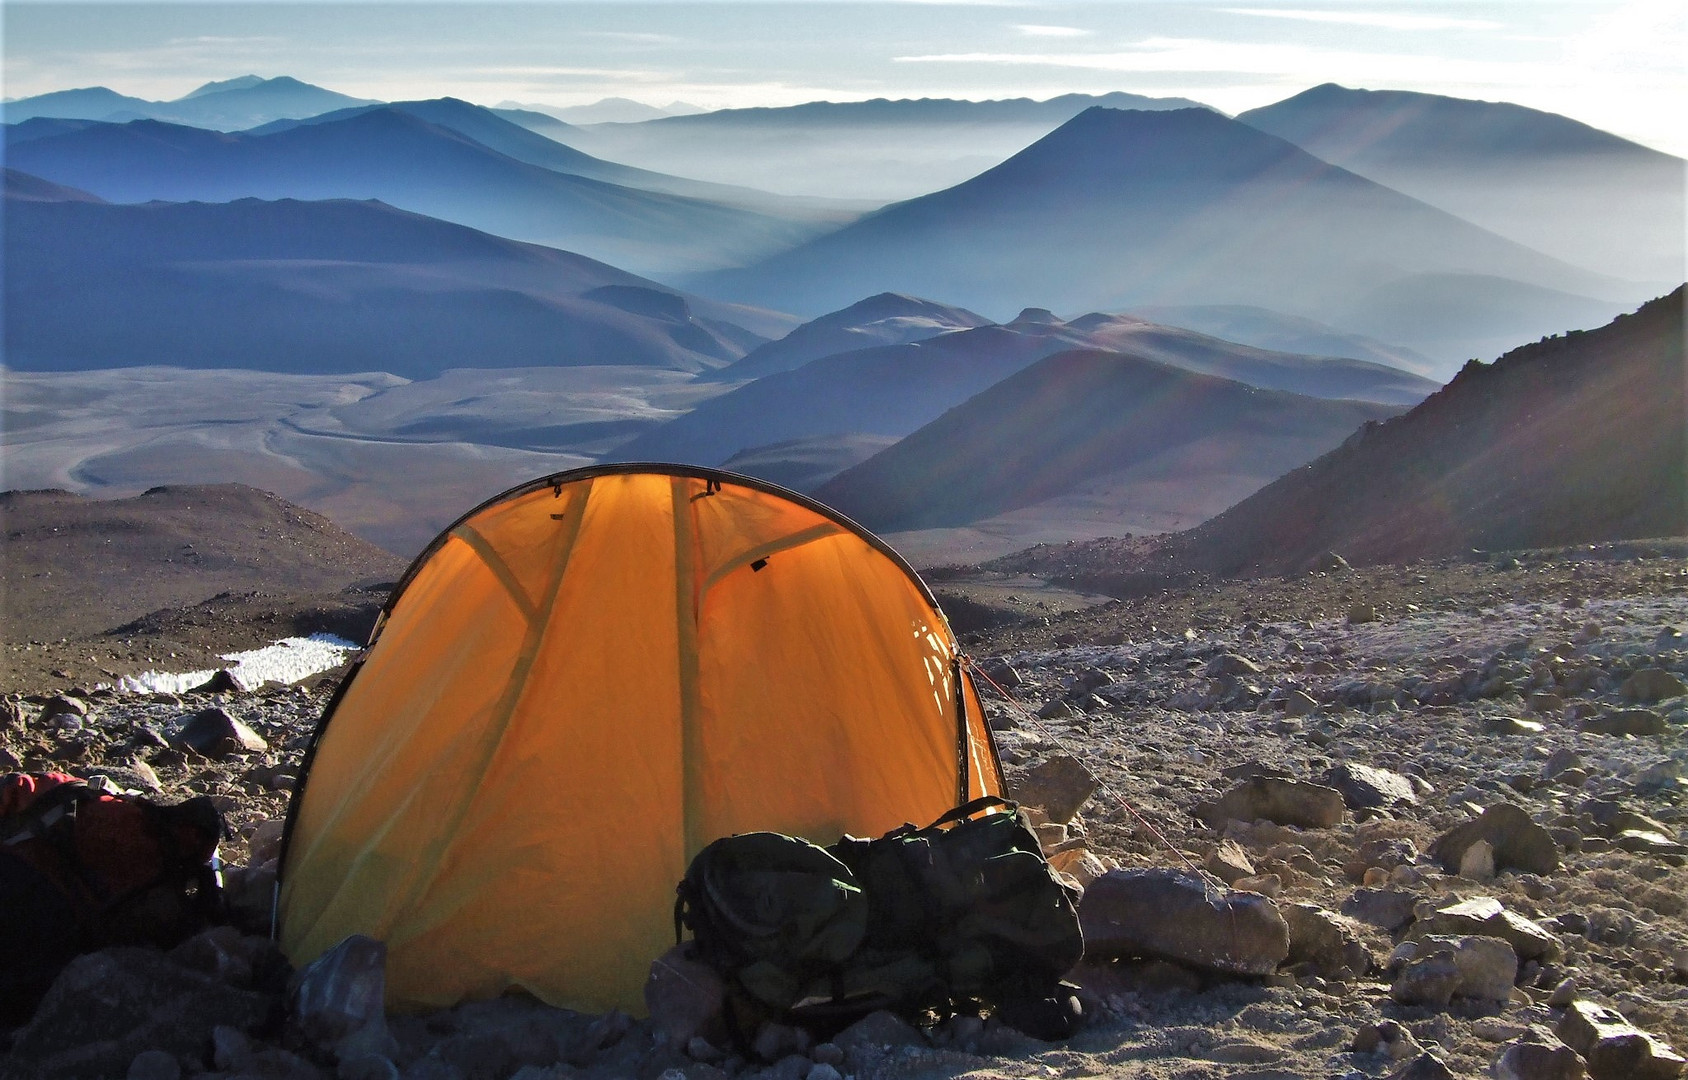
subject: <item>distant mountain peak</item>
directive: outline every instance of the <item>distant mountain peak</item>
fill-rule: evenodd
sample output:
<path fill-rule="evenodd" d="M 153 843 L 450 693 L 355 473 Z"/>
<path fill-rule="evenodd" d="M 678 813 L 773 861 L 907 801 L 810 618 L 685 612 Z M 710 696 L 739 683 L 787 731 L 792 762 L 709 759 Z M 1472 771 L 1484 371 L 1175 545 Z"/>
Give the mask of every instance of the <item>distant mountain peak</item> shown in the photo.
<path fill-rule="evenodd" d="M 176 100 L 188 100 L 209 94 L 233 90 L 249 89 L 267 81 L 261 77 L 250 74 L 229 79 L 206 83 Z"/>

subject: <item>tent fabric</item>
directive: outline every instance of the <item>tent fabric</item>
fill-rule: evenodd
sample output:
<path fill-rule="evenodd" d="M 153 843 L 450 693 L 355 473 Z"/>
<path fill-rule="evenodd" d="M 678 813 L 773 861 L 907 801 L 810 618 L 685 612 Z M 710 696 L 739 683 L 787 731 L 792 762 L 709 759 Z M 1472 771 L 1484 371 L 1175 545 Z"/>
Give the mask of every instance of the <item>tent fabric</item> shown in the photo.
<path fill-rule="evenodd" d="M 520 987 L 554 1006 L 640 1013 L 648 964 L 672 943 L 674 891 L 692 856 L 715 837 L 766 829 L 829 843 L 841 834 L 876 835 L 1004 787 L 990 734 L 949 626 L 916 573 L 871 534 L 807 498 L 743 476 L 674 466 L 609 466 L 550 477 L 499 496 L 464 516 L 421 555 L 390 599 L 370 646 L 320 723 L 289 815 L 279 906 L 280 944 L 299 966 L 356 932 L 387 942 L 387 1001 L 392 1008 L 439 1007 Z"/>

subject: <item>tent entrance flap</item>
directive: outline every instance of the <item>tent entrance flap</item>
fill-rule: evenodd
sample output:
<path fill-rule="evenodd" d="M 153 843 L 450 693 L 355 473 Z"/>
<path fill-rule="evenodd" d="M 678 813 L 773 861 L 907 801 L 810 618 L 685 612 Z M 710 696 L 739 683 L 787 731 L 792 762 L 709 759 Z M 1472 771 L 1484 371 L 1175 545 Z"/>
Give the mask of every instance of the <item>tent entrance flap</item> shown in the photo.
<path fill-rule="evenodd" d="M 751 478 L 683 466 L 605 466 L 546 477 L 487 501 L 453 524 L 417 559 L 387 602 L 368 650 L 321 720 L 290 810 L 279 909 L 280 943 L 294 964 L 304 964 L 354 931 L 387 941 L 389 1004 L 429 1008 L 518 987 L 561 1007 L 639 1011 L 647 965 L 672 941 L 672 894 L 692 855 L 721 835 L 770 829 L 829 843 L 843 832 L 875 836 L 907 821 L 929 821 L 958 803 L 1003 791 L 996 751 L 954 637 L 924 582 L 881 540 L 813 500 Z"/>

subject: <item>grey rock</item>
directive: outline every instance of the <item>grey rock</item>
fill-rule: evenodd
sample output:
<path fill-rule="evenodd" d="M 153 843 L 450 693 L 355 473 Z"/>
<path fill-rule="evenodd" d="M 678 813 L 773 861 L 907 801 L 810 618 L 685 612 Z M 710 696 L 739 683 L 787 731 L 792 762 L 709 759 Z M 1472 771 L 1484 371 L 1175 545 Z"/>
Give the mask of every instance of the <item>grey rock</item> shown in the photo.
<path fill-rule="evenodd" d="M 1549 1046 L 1537 1043 L 1517 1042 L 1503 1048 L 1490 1067 L 1494 1080 L 1584 1080 L 1587 1074 L 1585 1066 L 1580 1056 L 1567 1045 Z"/>
<path fill-rule="evenodd" d="M 1064 753 L 1051 756 L 1043 763 L 1029 770 L 1010 784 L 1012 797 L 1024 806 L 1040 808 L 1051 823 L 1064 824 L 1069 823 L 1098 787 L 1098 780 L 1076 759 Z"/>
<path fill-rule="evenodd" d="M 1445 1007 L 1452 997 L 1461 997 L 1489 1001 L 1506 1001 L 1510 996 L 1519 965 L 1511 945 L 1497 938 L 1471 937 L 1426 937 L 1419 942 L 1413 958 L 1405 964 L 1391 987 L 1391 995 L 1397 1002 Z"/>
<path fill-rule="evenodd" d="M 1339 791 L 1350 809 L 1359 809 L 1403 805 L 1414 805 L 1419 801 L 1416 792 L 1407 776 L 1389 770 L 1354 764 L 1340 764 L 1327 771 L 1321 779 L 1324 784 Z"/>
<path fill-rule="evenodd" d="M 1685 1060 L 1666 1044 L 1635 1027 L 1614 1010 L 1590 1001 L 1580 1000 L 1571 1003 L 1557 1025 L 1556 1032 L 1564 1043 L 1581 1054 L 1587 1063 L 1589 1076 L 1594 1080 L 1674 1080 L 1683 1074 Z"/>
<path fill-rule="evenodd" d="M 293 1017 L 303 1035 L 325 1050 L 363 1031 L 386 1032 L 384 1002 L 386 945 L 359 933 L 346 938 L 305 966 L 295 977 L 291 997 Z"/>
<path fill-rule="evenodd" d="M 39 716 L 40 722 L 45 722 L 55 717 L 68 716 L 79 718 L 84 717 L 88 714 L 88 706 L 82 698 L 69 695 L 51 695 L 43 702 Z"/>
<path fill-rule="evenodd" d="M 762 1060 L 770 1063 L 777 1062 L 789 1056 L 804 1054 L 812 1043 L 806 1031 L 790 1025 L 772 1022 L 760 1025 L 751 1047 Z"/>
<path fill-rule="evenodd" d="M 399 1080 L 400 1072 L 393 1061 L 380 1054 L 364 1054 L 354 1057 L 343 1059 L 338 1063 L 336 1070 L 336 1080 Z"/>
<path fill-rule="evenodd" d="M 1113 870 L 1092 882 L 1080 900 L 1079 915 L 1089 957 L 1096 958 L 1143 957 L 1165 959 L 1221 974 L 1270 975 L 1289 954 L 1289 928 L 1274 902 L 1261 894 L 1219 889 L 1192 875 L 1167 869 Z"/>
<path fill-rule="evenodd" d="M 1388 1074 L 1386 1080 L 1458 1080 L 1457 1076 L 1443 1059 L 1432 1053 L 1427 1051 L 1404 1063 Z"/>
<path fill-rule="evenodd" d="M 1204 868 L 1229 885 L 1234 884 L 1237 880 L 1254 875 L 1256 870 L 1246 851 L 1234 841 L 1226 839 L 1215 846 L 1204 861 Z"/>
<path fill-rule="evenodd" d="M 1261 668 L 1247 658 L 1234 654 L 1224 653 L 1215 656 L 1206 666 L 1204 672 L 1207 676 L 1258 677 L 1261 673 Z"/>
<path fill-rule="evenodd" d="M 1316 699 L 1301 690 L 1293 690 L 1284 699 L 1284 712 L 1286 717 L 1294 718 L 1312 715 L 1318 711 L 1319 705 Z"/>
<path fill-rule="evenodd" d="M 699 1036 L 713 1043 L 726 1034 L 724 1015 L 726 991 L 723 981 L 713 967 L 691 957 L 689 945 L 680 945 L 669 950 L 653 962 L 644 989 L 644 999 L 653 1028 L 673 1046 L 683 1047 Z"/>
<path fill-rule="evenodd" d="M 126 1076 L 126 1080 L 179 1080 L 182 1074 L 180 1062 L 175 1056 L 161 1050 L 146 1050 L 136 1055 L 130 1064 Z"/>
<path fill-rule="evenodd" d="M 1041 719 L 1066 719 L 1074 716 L 1074 711 L 1066 701 L 1057 698 L 1048 702 L 1037 711 L 1037 717 Z"/>
<path fill-rule="evenodd" d="M 816 1063 L 807 1073 L 805 1080 L 843 1080 L 843 1076 L 834 1065 L 827 1063 Z"/>
<path fill-rule="evenodd" d="M 192 715 L 181 727 L 172 741 L 178 749 L 190 750 L 205 757 L 219 759 L 241 754 L 261 752 L 268 748 L 267 742 L 249 727 L 219 707 L 210 707 Z"/>
<path fill-rule="evenodd" d="M 77 957 L 59 974 L 28 1024 L 16 1033 L 8 1063 L 44 1076 L 75 1080 L 125 1075 L 136 1057 L 144 1050 L 156 1050 L 187 1060 L 200 1060 L 215 1028 L 224 1026 L 247 1031 L 265 1020 L 275 1002 L 267 995 L 231 987 L 210 976 L 182 967 L 157 951 L 138 948 L 114 948 Z"/>
<path fill-rule="evenodd" d="M 1279 909 L 1289 929 L 1289 951 L 1285 961 L 1292 963 L 1309 962 L 1316 966 L 1323 977 L 1347 980 L 1366 973 L 1374 964 L 1374 959 L 1361 939 L 1358 929 L 1350 920 L 1312 904 L 1304 903 L 1280 904 Z"/>
<path fill-rule="evenodd" d="M 1580 724 L 1580 729 L 1588 733 L 1618 736 L 1655 736 L 1669 734 L 1670 728 L 1663 716 L 1651 709 L 1633 708 L 1606 712 L 1585 718 Z"/>
<path fill-rule="evenodd" d="M 1478 840 L 1486 840 L 1493 849 L 1497 869 L 1512 869 L 1544 875 L 1556 872 L 1560 865 L 1558 847 L 1547 830 L 1533 821 L 1525 810 L 1511 803 L 1499 803 L 1486 809 L 1477 819 L 1458 826 L 1440 836 L 1432 846 L 1431 853 L 1448 873 L 1457 873 L 1467 849 Z"/>
<path fill-rule="evenodd" d="M 1278 824 L 1306 828 L 1329 828 L 1341 822 L 1345 809 L 1345 802 L 1340 791 L 1323 785 L 1265 776 L 1257 776 L 1244 781 L 1224 794 L 1217 802 L 1204 804 L 1196 809 L 1197 816 L 1212 827 L 1220 828 L 1227 819 L 1248 822 L 1264 819 Z"/>
<path fill-rule="evenodd" d="M 848 1056 L 852 1051 L 873 1050 L 911 1046 L 921 1047 L 928 1044 L 919 1031 L 892 1012 L 881 1010 L 872 1013 L 839 1032 L 831 1041 Z"/>
<path fill-rule="evenodd" d="M 1390 931 L 1396 930 L 1412 921 L 1417 898 L 1415 894 L 1402 889 L 1382 887 L 1358 889 L 1341 907 L 1341 913 L 1358 921 Z"/>

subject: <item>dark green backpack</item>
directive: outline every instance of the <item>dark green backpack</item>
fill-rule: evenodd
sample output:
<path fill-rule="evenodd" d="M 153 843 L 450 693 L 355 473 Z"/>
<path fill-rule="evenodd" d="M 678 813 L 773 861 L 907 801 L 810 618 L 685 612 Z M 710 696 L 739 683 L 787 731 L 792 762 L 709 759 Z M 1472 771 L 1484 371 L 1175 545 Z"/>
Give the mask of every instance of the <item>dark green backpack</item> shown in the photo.
<path fill-rule="evenodd" d="M 676 934 L 683 925 L 692 931 L 700 958 L 723 974 L 730 986 L 761 1006 L 781 1012 L 792 1010 L 811 998 L 832 998 L 838 969 L 860 944 L 867 929 L 868 903 L 848 869 L 822 847 L 778 833 L 756 832 L 716 840 L 696 855 L 677 891 Z"/>
<path fill-rule="evenodd" d="M 952 1013 L 959 1008 L 1002 1007 L 1055 996 L 1061 979 L 1083 954 L 1074 893 L 1054 876 L 1013 804 L 989 796 L 951 811 L 924 829 L 908 825 L 875 840 L 845 837 L 830 850 L 781 834 L 751 833 L 717 840 L 696 856 L 679 888 L 675 927 L 691 929 L 699 956 L 722 974 L 734 994 L 789 1020 L 837 1025 L 883 1007 L 908 1015 Z"/>
<path fill-rule="evenodd" d="M 1083 941 L 1076 910 L 1078 895 L 1056 877 L 1043 857 L 1035 835 L 1006 800 L 988 796 L 958 807 L 922 830 L 909 825 L 872 841 L 846 837 L 830 850 L 855 874 L 869 900 L 868 927 L 862 953 L 913 953 L 929 962 L 952 1002 L 994 1005 L 1052 994 L 1062 979 L 1082 957 Z"/>

